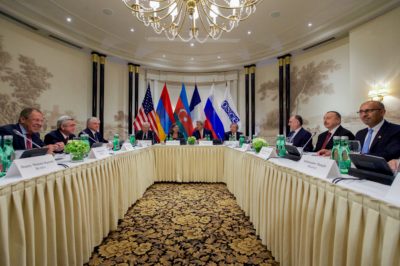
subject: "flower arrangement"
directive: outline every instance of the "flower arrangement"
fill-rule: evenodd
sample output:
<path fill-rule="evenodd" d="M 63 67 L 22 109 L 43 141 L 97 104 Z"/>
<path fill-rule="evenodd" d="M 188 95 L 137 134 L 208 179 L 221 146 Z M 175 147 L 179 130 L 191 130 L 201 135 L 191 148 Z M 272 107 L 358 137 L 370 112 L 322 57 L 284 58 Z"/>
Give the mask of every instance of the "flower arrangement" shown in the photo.
<path fill-rule="evenodd" d="M 252 145 L 256 152 L 257 153 L 259 153 L 263 146 L 264 147 L 269 146 L 268 142 L 265 139 L 261 138 L 254 138 L 252 141 Z"/>
<path fill-rule="evenodd" d="M 64 152 L 66 153 L 70 153 L 71 155 L 71 160 L 74 161 L 82 161 L 85 155 L 86 154 L 90 151 L 90 147 L 88 143 L 84 141 L 80 140 L 70 140 L 65 147 Z"/>
<path fill-rule="evenodd" d="M 188 136 L 187 143 L 190 145 L 194 145 L 196 141 L 196 138 L 192 136 L 190 136 L 189 138 Z"/>

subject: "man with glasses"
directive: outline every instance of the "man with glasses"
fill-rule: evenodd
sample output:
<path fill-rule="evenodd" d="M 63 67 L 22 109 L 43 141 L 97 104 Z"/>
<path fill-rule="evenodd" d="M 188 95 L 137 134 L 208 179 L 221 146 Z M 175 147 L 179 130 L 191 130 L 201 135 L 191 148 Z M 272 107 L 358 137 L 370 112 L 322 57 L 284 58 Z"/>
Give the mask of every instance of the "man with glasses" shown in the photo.
<path fill-rule="evenodd" d="M 400 125 L 394 124 L 389 122 L 384 119 L 385 111 L 386 113 L 385 106 L 380 101 L 368 101 L 361 104 L 358 114 L 363 123 L 367 125 L 367 128 L 361 130 L 356 133 L 355 139 L 360 141 L 362 149 L 360 153 L 383 157 L 388 161 L 400 158 Z"/>

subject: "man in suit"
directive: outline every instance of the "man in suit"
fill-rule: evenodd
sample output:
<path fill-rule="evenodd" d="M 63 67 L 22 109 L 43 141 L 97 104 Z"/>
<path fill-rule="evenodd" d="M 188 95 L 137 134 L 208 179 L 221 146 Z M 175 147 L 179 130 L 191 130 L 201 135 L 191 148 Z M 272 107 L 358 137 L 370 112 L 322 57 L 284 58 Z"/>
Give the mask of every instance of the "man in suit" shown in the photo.
<path fill-rule="evenodd" d="M 319 153 L 323 154 L 327 150 L 331 150 L 333 146 L 333 136 L 347 136 L 350 140 L 354 140 L 354 136 L 353 133 L 341 126 L 341 116 L 339 112 L 333 111 L 328 111 L 324 116 L 324 126 L 329 130 L 322 132 L 324 133 L 319 134 L 317 143 L 314 151 L 317 152 L 322 151 Z"/>
<path fill-rule="evenodd" d="M 230 126 L 230 131 L 224 133 L 224 139 L 225 141 L 229 141 L 231 139 L 232 135 L 235 140 L 239 140 L 241 135 L 244 133 L 238 131 L 239 125 L 235 123 L 232 123 Z"/>
<path fill-rule="evenodd" d="M 356 133 L 355 139 L 360 141 L 362 149 L 360 153 L 383 157 L 388 161 L 400 158 L 400 125 L 394 124 L 389 122 L 384 119 L 385 111 L 386 113 L 385 106 L 380 101 L 367 101 L 360 105 L 359 114 L 360 118 L 367 128 L 361 130 Z"/>
<path fill-rule="evenodd" d="M 312 140 L 309 139 L 313 136 L 310 132 L 306 130 L 302 127 L 303 123 L 303 118 L 299 115 L 294 115 L 290 117 L 288 125 L 289 125 L 291 131 L 288 136 L 290 144 L 291 142 L 293 146 L 300 147 L 304 147 L 302 146 L 306 145 L 303 150 L 306 151 L 312 151 L 313 149 Z"/>
<path fill-rule="evenodd" d="M 136 140 L 151 140 L 153 144 L 155 141 L 154 133 L 151 129 L 150 131 L 150 125 L 148 122 L 144 122 L 142 125 L 142 130 L 139 130 L 135 135 Z"/>
<path fill-rule="evenodd" d="M 196 121 L 196 131 L 195 129 L 192 135 L 193 136 L 197 139 L 195 140 L 205 140 L 208 134 L 210 140 L 213 140 L 212 132 L 204 127 L 204 122 L 199 120 L 200 121 Z"/>
<path fill-rule="evenodd" d="M 0 136 L 13 135 L 13 148 L 16 150 L 26 150 L 34 148 L 37 148 L 36 144 L 41 147 L 45 147 L 49 148 L 48 153 L 52 153 L 54 151 L 62 151 L 64 148 L 64 143 L 60 142 L 45 146 L 45 144 L 40 138 L 40 131 L 43 125 L 43 113 L 39 109 L 33 108 L 26 108 L 21 111 L 18 122 L 17 124 L 11 124 L 0 127 Z M 24 138 L 19 135 L 23 135 L 27 138 Z M 15 131 L 20 132 L 16 135 Z"/>
<path fill-rule="evenodd" d="M 46 134 L 44 140 L 45 144 L 54 144 L 59 142 L 63 142 L 65 146 L 66 145 L 68 141 L 74 139 L 75 137 L 74 133 L 76 128 L 76 122 L 72 117 L 68 116 L 61 116 L 57 121 L 57 129 Z"/>
<path fill-rule="evenodd" d="M 86 128 L 78 134 L 80 136 L 83 134 L 87 134 L 89 137 L 89 141 L 91 147 L 94 143 L 102 142 L 100 143 L 108 143 L 108 141 L 103 138 L 99 131 L 100 125 L 100 120 L 96 117 L 91 117 L 87 119 L 87 128 Z"/>

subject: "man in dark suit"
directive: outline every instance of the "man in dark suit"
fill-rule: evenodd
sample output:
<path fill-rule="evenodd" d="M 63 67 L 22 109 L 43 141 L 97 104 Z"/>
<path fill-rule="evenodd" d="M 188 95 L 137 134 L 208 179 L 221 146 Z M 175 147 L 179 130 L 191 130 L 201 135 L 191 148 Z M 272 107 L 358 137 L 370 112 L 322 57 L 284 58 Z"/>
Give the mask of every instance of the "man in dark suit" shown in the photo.
<path fill-rule="evenodd" d="M 210 140 L 213 140 L 212 132 L 204 127 L 204 122 L 199 120 L 200 121 L 196 121 L 196 129 L 193 133 L 192 136 L 196 138 L 196 140 L 205 140 L 208 134 Z"/>
<path fill-rule="evenodd" d="M 150 125 L 148 122 L 144 122 L 142 125 L 142 130 L 139 130 L 135 135 L 136 140 L 151 140 L 154 145 L 155 142 L 154 132 L 151 130 L 150 129 Z"/>
<path fill-rule="evenodd" d="M 87 128 L 86 128 L 78 134 L 80 136 L 83 134 L 87 134 L 89 137 L 89 141 L 91 147 L 94 143 L 102 142 L 100 143 L 108 143 L 108 141 L 103 138 L 99 131 L 100 125 L 100 120 L 96 117 L 92 117 L 87 119 Z"/>
<path fill-rule="evenodd" d="M 35 108 L 26 108 L 21 111 L 18 122 L 17 124 L 11 124 L 0 127 L 0 136 L 13 135 L 13 148 L 16 150 L 26 150 L 38 147 L 36 145 L 42 147 L 46 145 L 40 138 L 40 131 L 43 125 L 43 115 L 41 111 Z M 50 154 L 54 151 L 61 151 L 64 147 L 64 143 L 58 142 L 51 145 L 47 145 L 48 151 Z M 14 132 L 14 130 L 18 132 L 26 137 L 26 139 L 19 135 Z"/>
<path fill-rule="evenodd" d="M 322 132 L 324 133 L 319 134 L 318 139 L 316 146 L 314 150 L 315 152 L 319 152 L 321 150 L 331 150 L 333 146 L 333 136 L 347 136 L 350 140 L 354 140 L 354 136 L 353 133 L 341 126 L 341 116 L 339 112 L 333 111 L 328 111 L 324 116 L 324 126 L 329 130 Z M 322 154 L 325 151 L 321 151 Z"/>
<path fill-rule="evenodd" d="M 224 139 L 225 141 L 229 141 L 231 139 L 232 135 L 235 140 L 239 140 L 241 135 L 244 133 L 238 131 L 239 127 L 238 124 L 234 123 L 233 122 L 230 126 L 230 131 L 224 133 Z"/>
<path fill-rule="evenodd" d="M 312 135 L 309 131 L 305 130 L 302 126 L 303 124 L 303 120 L 301 116 L 299 115 L 294 115 L 290 117 L 288 125 L 289 125 L 291 131 L 288 136 L 290 144 L 291 142 L 293 146 L 300 147 L 304 147 L 302 146 L 306 145 L 303 150 L 306 151 L 312 151 L 313 149 L 312 140 L 310 140 L 310 139 Z"/>
<path fill-rule="evenodd" d="M 389 122 L 384 119 L 385 111 L 386 113 L 385 106 L 380 101 L 367 101 L 361 105 L 358 113 L 363 123 L 367 125 L 367 128 L 361 130 L 356 133 L 355 139 L 360 141 L 362 149 L 361 153 L 368 154 L 385 158 L 388 161 L 400 158 L 400 125 L 394 124 Z"/>
<path fill-rule="evenodd" d="M 69 140 L 73 140 L 75 137 L 74 133 L 76 128 L 76 122 L 72 117 L 68 116 L 61 116 L 57 121 L 57 129 L 46 134 L 44 140 L 45 144 L 54 144 L 59 142 L 63 142 L 65 146 Z"/>

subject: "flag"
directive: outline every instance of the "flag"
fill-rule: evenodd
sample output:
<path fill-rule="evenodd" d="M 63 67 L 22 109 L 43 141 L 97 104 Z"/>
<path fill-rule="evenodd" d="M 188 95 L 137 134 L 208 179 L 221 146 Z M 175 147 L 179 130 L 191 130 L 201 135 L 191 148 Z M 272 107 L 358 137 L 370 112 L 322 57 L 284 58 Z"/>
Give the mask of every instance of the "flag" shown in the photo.
<path fill-rule="evenodd" d="M 166 137 L 166 133 L 168 134 L 169 131 L 172 124 L 173 123 L 175 123 L 175 119 L 173 113 L 169 95 L 166 84 L 165 83 L 157 106 L 157 115 L 159 119 L 158 118 L 157 124 L 161 141 L 164 141 Z"/>
<path fill-rule="evenodd" d="M 181 92 L 176 105 L 174 113 L 175 120 L 180 129 L 181 132 L 184 136 L 186 138 L 192 134 L 193 130 L 192 120 L 190 116 L 189 104 L 188 103 L 185 86 L 182 82 L 182 87 Z"/>
<path fill-rule="evenodd" d="M 205 126 L 206 128 L 212 131 L 213 135 L 214 138 L 223 139 L 224 137 L 224 127 L 217 110 L 215 107 L 219 107 L 215 104 L 214 99 L 214 83 L 211 88 L 210 93 L 205 105 L 204 110 L 205 115 L 207 120 L 206 119 Z"/>
<path fill-rule="evenodd" d="M 201 99 L 198 91 L 197 84 L 195 84 L 195 89 L 192 96 L 189 108 L 191 119 L 192 117 L 193 127 L 197 126 L 196 125 L 196 121 L 200 121 L 199 120 L 204 122 L 204 112 L 202 106 Z"/>
<path fill-rule="evenodd" d="M 236 108 L 230 93 L 230 89 L 228 85 L 226 87 L 224 98 L 220 105 L 220 108 L 221 120 L 224 126 L 225 131 L 229 131 L 230 129 L 230 125 L 233 123 L 239 124 L 237 125 L 240 126 L 240 120 L 239 115 Z"/>
<path fill-rule="evenodd" d="M 151 93 L 150 88 L 150 84 L 148 84 L 148 87 L 146 91 L 145 96 L 143 100 L 142 105 L 139 109 L 138 113 L 134 121 L 134 127 L 135 131 L 141 130 L 143 122 L 148 122 L 150 125 L 150 129 L 154 132 L 156 141 L 159 141 L 159 135 L 156 120 L 157 115 L 154 109 L 154 107 Z"/>

